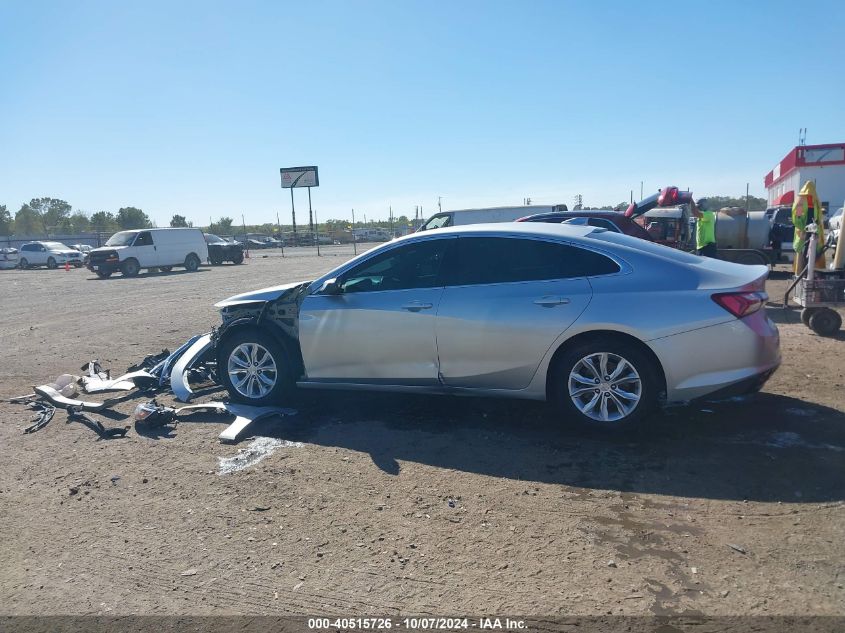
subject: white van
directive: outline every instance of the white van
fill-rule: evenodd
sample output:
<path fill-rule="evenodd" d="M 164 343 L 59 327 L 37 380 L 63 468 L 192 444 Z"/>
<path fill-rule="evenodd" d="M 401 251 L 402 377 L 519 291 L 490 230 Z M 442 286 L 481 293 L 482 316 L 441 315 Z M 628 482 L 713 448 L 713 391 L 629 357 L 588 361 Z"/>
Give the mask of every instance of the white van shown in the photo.
<path fill-rule="evenodd" d="M 152 229 L 129 230 L 116 233 L 106 242 L 105 246 L 92 250 L 89 255 L 88 268 L 93 271 L 101 278 L 106 278 L 119 269 L 125 277 L 134 277 L 143 269 L 158 268 L 168 273 L 174 266 L 184 266 L 187 271 L 196 271 L 203 262 L 208 260 L 208 248 L 203 234 L 199 228 L 156 228 Z"/>
<path fill-rule="evenodd" d="M 423 231 L 438 228 L 484 223 L 511 222 L 523 217 L 537 214 L 569 210 L 565 204 L 559 205 L 536 205 L 509 207 L 498 207 L 456 210 L 437 213 L 427 220 L 417 231 Z"/>

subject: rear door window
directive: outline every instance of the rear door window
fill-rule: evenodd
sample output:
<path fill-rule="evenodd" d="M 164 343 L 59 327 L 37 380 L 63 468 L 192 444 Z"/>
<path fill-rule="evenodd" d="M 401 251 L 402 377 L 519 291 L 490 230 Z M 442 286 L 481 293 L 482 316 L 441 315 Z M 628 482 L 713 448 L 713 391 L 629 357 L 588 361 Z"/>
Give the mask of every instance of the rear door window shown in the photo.
<path fill-rule="evenodd" d="M 618 264 L 604 255 L 570 245 L 531 239 L 502 237 L 460 237 L 444 266 L 445 284 L 453 286 L 521 282 L 583 277 L 615 273 L 620 270 Z"/>

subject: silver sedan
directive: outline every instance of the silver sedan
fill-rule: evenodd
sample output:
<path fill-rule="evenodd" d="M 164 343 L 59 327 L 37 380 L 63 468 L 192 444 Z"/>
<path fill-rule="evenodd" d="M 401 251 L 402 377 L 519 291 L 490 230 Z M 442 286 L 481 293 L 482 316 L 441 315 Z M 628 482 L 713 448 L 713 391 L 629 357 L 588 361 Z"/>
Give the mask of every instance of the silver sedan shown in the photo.
<path fill-rule="evenodd" d="M 780 363 L 778 329 L 765 313 L 767 267 L 734 264 L 696 256 L 599 228 L 561 224 L 507 223 L 458 227 L 410 235 L 364 253 L 318 279 L 241 294 L 218 303 L 224 321 L 215 338 L 220 378 L 234 400 L 259 405 L 285 400 L 292 388 L 349 389 L 480 395 L 550 400 L 566 419 L 600 427 L 619 428 L 638 424 L 655 405 L 751 392 L 759 389 Z"/>

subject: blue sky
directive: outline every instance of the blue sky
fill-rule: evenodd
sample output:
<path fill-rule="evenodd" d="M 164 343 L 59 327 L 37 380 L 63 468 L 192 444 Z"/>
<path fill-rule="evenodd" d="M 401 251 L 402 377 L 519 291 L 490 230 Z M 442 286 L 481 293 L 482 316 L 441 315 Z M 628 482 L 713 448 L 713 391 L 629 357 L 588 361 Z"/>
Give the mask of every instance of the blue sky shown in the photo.
<path fill-rule="evenodd" d="M 621 202 L 644 181 L 646 194 L 671 183 L 704 195 L 727 194 L 764 194 L 762 178 L 797 141 L 799 127 L 808 127 L 807 143 L 845 142 L 845 5 L 841 2 L 448 2 L 396 0 L 389 2 L 61 2 L 0 0 L 0 201 L 13 212 L 32 197 L 57 196 L 88 212 L 137 205 L 162 226 L 177 212 L 202 225 L 211 217 L 246 215 L 247 222 L 290 221 L 290 196 L 280 188 L 278 167 L 317 164 L 322 185 L 311 193 L 320 218 L 387 217 L 388 207 L 411 217 L 417 204 L 430 216 L 442 195 L 444 208 L 520 204 L 529 195 L 535 204 L 567 202 L 580 192 L 587 206 Z M 307 196 L 296 191 L 298 218 L 307 217 Z"/>

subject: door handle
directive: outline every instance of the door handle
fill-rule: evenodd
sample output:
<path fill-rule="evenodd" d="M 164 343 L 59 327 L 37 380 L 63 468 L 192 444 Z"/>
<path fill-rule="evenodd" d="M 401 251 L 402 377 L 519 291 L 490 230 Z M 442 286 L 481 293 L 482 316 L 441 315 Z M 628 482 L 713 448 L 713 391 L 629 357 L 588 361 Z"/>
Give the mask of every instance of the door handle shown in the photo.
<path fill-rule="evenodd" d="M 567 304 L 571 301 L 569 299 L 557 296 L 544 296 L 533 301 L 534 304 L 539 305 L 545 307 L 553 307 L 559 305 Z"/>
<path fill-rule="evenodd" d="M 418 301 L 412 301 L 402 305 L 401 308 L 413 312 L 418 312 L 424 309 L 429 309 L 433 307 L 433 304 L 429 303 L 425 303 Z"/>

